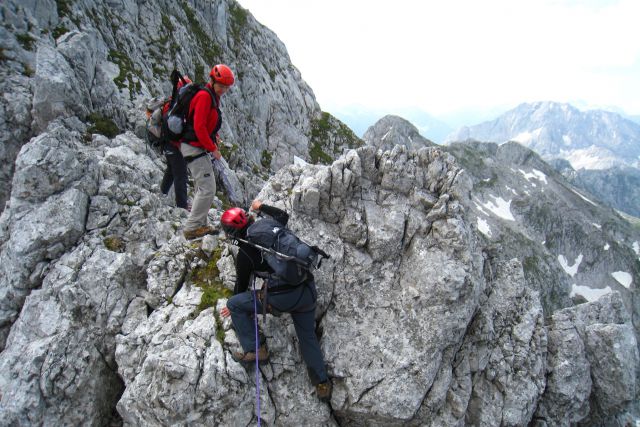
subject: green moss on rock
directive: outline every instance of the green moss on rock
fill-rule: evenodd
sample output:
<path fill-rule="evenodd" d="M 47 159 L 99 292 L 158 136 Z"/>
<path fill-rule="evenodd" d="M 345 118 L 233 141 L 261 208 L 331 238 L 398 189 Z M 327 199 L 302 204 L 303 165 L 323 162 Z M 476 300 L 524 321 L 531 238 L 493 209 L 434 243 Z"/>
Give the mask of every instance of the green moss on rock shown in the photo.
<path fill-rule="evenodd" d="M 309 155 L 312 163 L 318 163 L 329 164 L 338 156 L 343 148 L 356 148 L 363 145 L 363 141 L 358 138 L 351 130 L 350 128 L 326 112 L 323 112 L 320 118 L 312 121 L 309 150 Z"/>
<path fill-rule="evenodd" d="M 103 239 L 103 243 L 106 248 L 111 251 L 120 253 L 124 252 L 126 248 L 126 244 L 122 238 L 118 236 L 109 236 Z"/>
<path fill-rule="evenodd" d="M 220 272 L 217 266 L 217 262 L 221 259 L 222 248 L 218 247 L 213 252 L 209 260 L 206 265 L 194 269 L 191 276 L 193 284 L 203 290 L 201 300 L 197 307 L 198 313 L 210 307 L 214 307 L 220 298 L 228 298 L 232 295 L 232 291 L 225 287 L 220 277 Z"/>
<path fill-rule="evenodd" d="M 113 120 L 110 119 L 103 116 L 98 113 L 93 113 L 89 115 L 88 119 L 92 124 L 87 130 L 88 133 L 91 134 L 95 133 L 103 135 L 109 138 L 113 138 L 121 132 Z"/>

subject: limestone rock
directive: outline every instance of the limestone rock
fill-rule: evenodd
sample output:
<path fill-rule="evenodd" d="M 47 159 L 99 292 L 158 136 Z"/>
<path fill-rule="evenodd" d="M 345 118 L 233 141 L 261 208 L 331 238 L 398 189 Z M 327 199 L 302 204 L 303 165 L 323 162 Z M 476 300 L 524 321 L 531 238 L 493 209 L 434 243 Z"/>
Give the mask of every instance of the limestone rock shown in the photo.
<path fill-rule="evenodd" d="M 422 136 L 414 125 L 400 117 L 392 115 L 387 115 L 379 120 L 364 133 L 363 140 L 368 144 L 382 150 L 391 150 L 396 145 L 401 145 L 411 149 L 417 150 L 423 147 L 434 146 L 436 144 Z"/>
<path fill-rule="evenodd" d="M 175 234 L 173 208 L 163 204 L 153 189 L 160 180 L 161 170 L 145 153 L 144 142 L 127 133 L 113 140 L 97 138 L 88 145 L 75 130 L 58 121 L 47 131 L 23 147 L 17 161 L 19 168 L 15 176 L 11 202 L 2 215 L 0 258 L 2 262 L 0 289 L 2 293 L 2 352 L 0 356 L 0 411 L 8 425 L 106 424 L 113 416 L 113 409 L 123 388 L 115 363 L 115 337 L 125 325 L 125 318 L 131 301 L 145 289 L 145 267 L 159 246 L 167 242 Z"/>

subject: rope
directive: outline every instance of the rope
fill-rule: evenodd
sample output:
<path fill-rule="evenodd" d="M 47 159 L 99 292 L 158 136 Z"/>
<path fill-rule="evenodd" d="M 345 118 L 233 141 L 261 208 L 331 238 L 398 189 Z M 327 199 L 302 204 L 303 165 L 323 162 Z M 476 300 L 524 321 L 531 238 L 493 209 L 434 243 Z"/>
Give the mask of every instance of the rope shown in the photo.
<path fill-rule="evenodd" d="M 254 305 L 254 315 L 255 337 L 255 361 L 256 383 L 256 395 L 257 409 L 258 427 L 262 426 L 261 425 L 260 404 L 260 381 L 259 360 L 258 356 L 259 346 L 258 319 L 257 300 L 257 296 L 255 284 L 255 276 L 252 277 L 252 282 Z"/>

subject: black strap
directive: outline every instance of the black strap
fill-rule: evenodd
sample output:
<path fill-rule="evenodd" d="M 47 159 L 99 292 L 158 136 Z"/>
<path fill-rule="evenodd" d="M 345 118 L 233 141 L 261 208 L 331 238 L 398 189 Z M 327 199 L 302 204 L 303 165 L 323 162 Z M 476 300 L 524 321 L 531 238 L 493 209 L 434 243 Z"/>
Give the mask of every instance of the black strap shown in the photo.
<path fill-rule="evenodd" d="M 179 80 L 184 80 L 181 74 L 175 69 L 174 69 L 171 74 L 170 78 L 171 78 L 172 85 L 171 106 L 173 106 L 173 105 L 177 99 L 178 89 L 178 84 Z"/>
<path fill-rule="evenodd" d="M 185 156 L 184 159 L 186 162 L 188 164 L 197 159 L 205 156 L 209 153 L 205 151 L 197 155 L 191 156 Z"/>

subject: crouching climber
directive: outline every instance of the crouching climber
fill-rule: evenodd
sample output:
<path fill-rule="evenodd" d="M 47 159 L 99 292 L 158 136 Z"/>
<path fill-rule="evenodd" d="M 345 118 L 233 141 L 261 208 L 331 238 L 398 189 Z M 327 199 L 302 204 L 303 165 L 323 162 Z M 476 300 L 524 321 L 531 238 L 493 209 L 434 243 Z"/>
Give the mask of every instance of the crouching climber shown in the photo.
<path fill-rule="evenodd" d="M 293 262 L 275 258 L 271 253 L 265 253 L 265 238 L 286 241 L 288 236 L 281 233 L 293 234 L 286 227 L 289 217 L 286 212 L 275 207 L 262 204 L 260 200 L 254 200 L 251 206 L 252 210 L 268 216 L 255 221 L 242 208 L 232 208 L 224 212 L 221 218 L 221 225 L 226 234 L 238 241 L 239 250 L 236 261 L 236 281 L 234 293 L 220 313 L 224 317 L 230 316 L 243 351 L 232 353 L 234 360 L 246 364 L 266 362 L 269 356 L 266 346 L 262 343 L 257 350 L 254 312 L 261 313 L 264 309 L 271 314 L 290 313 L 300 345 L 302 356 L 307 366 L 311 380 L 315 387 L 318 398 L 327 402 L 331 395 L 331 386 L 318 340 L 315 334 L 315 314 L 317 293 L 313 275 L 296 265 L 286 265 Z M 248 289 L 252 273 L 266 277 L 266 284 L 261 291 L 257 293 L 258 297 L 254 303 L 254 293 Z M 310 250 L 297 250 L 311 254 Z M 290 274 L 284 270 L 291 270 Z"/>

